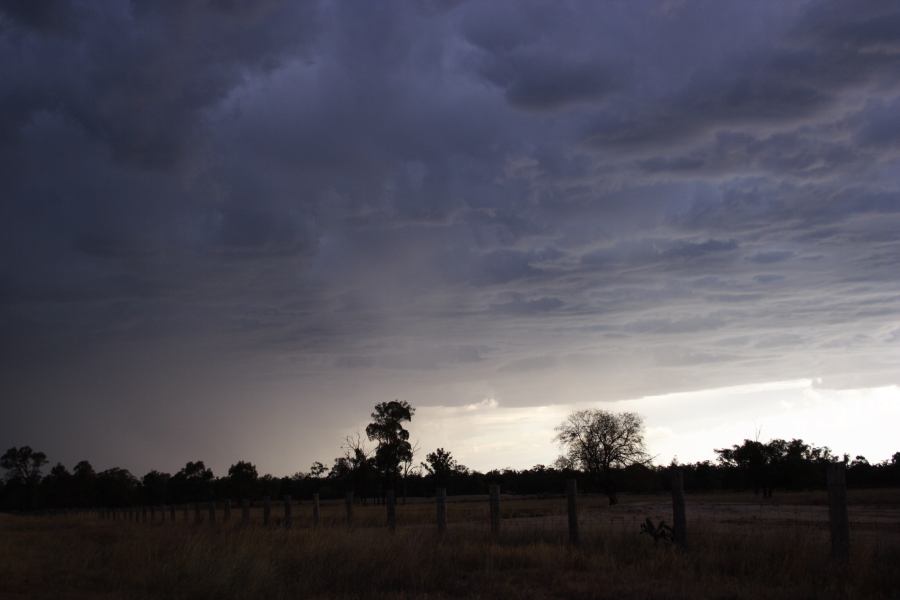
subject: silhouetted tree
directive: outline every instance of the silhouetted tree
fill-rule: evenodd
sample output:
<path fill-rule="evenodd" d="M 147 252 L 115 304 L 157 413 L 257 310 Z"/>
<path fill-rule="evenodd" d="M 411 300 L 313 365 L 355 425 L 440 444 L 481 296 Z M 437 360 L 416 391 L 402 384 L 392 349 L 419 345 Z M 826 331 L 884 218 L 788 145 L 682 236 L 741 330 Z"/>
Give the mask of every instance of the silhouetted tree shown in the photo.
<path fill-rule="evenodd" d="M 395 400 L 377 404 L 371 416 L 373 420 L 366 428 L 366 433 L 369 439 L 378 442 L 375 454 L 375 460 L 376 466 L 387 486 L 392 488 L 396 485 L 400 464 L 413 458 L 412 448 L 409 442 L 409 433 L 403 426 L 403 422 L 410 422 L 415 410 L 408 402 Z"/>
<path fill-rule="evenodd" d="M 371 495 L 376 474 L 376 459 L 366 447 L 360 434 L 352 436 L 347 436 L 342 447 L 345 455 L 336 459 L 329 477 L 343 481 L 346 488 L 353 490 L 357 497 L 364 502 Z"/>
<path fill-rule="evenodd" d="M 57 463 L 51 470 L 49 474 L 43 478 L 40 485 L 42 492 L 42 499 L 46 505 L 56 507 L 63 507 L 68 506 L 71 501 L 72 489 L 72 476 L 62 463 Z"/>
<path fill-rule="evenodd" d="M 611 506 L 617 502 L 617 494 L 612 470 L 626 467 L 633 464 L 648 464 L 650 459 L 646 451 L 643 436 L 643 419 L 636 413 L 631 412 L 615 413 L 597 409 L 575 411 L 555 429 L 558 433 L 556 440 L 565 448 L 568 464 L 602 479 Z"/>
<path fill-rule="evenodd" d="M 38 452 L 26 445 L 20 448 L 13 447 L 7 450 L 0 458 L 0 466 L 6 470 L 6 494 L 15 496 L 17 508 L 35 508 L 37 501 L 36 495 L 38 484 L 40 483 L 42 467 L 47 463 L 47 456 L 42 452 Z"/>
<path fill-rule="evenodd" d="M 436 450 L 426 455 L 426 461 L 420 464 L 432 478 L 436 487 L 446 487 L 450 477 L 457 469 L 457 462 L 449 451 L 447 451 L 442 448 L 437 448 Z"/>
<path fill-rule="evenodd" d="M 327 468 L 319 461 L 314 461 L 310 467 L 306 478 L 310 484 L 312 492 L 318 492 L 320 487 L 321 481 L 326 474 L 327 476 Z"/>
<path fill-rule="evenodd" d="M 228 477 L 230 481 L 230 492 L 238 498 L 251 498 L 255 496 L 258 485 L 258 475 L 257 468 L 252 463 L 245 461 L 239 461 L 228 468 Z"/>
<path fill-rule="evenodd" d="M 755 494 L 762 492 L 763 497 L 769 497 L 771 493 L 772 479 L 770 469 L 772 458 L 770 451 L 766 444 L 756 441 L 745 439 L 741 445 L 735 445 L 731 448 L 714 450 L 719 456 L 719 461 L 724 464 L 735 467 L 748 475 Z"/>
<path fill-rule="evenodd" d="M 97 494 L 100 504 L 106 506 L 124 506 L 133 504 L 138 500 L 139 481 L 127 470 L 115 467 L 101 472 L 97 475 Z"/>
<path fill-rule="evenodd" d="M 87 460 L 82 460 L 76 464 L 73 470 L 73 485 L 72 483 L 73 495 L 72 504 L 75 506 L 86 507 L 94 505 L 96 493 L 96 474 L 91 464 Z"/>
<path fill-rule="evenodd" d="M 147 504 L 157 505 L 167 503 L 169 496 L 169 484 L 172 477 L 170 474 L 153 470 L 142 476 L 142 485 L 144 500 Z"/>
<path fill-rule="evenodd" d="M 212 484 L 214 477 L 212 470 L 207 468 L 202 461 L 189 462 L 182 469 L 171 478 L 170 484 L 174 495 L 178 501 L 195 501 L 209 499 L 212 494 Z"/>
<path fill-rule="evenodd" d="M 715 451 L 721 464 L 736 471 L 740 481 L 728 487 L 752 487 L 755 493 L 762 492 L 764 497 L 771 497 L 773 489 L 776 485 L 793 489 L 818 486 L 821 478 L 821 465 L 834 460 L 834 456 L 829 448 L 812 446 L 800 439 L 785 440 L 781 439 L 773 439 L 766 443 L 755 440 L 745 439 L 742 444 Z"/>
<path fill-rule="evenodd" d="M 7 450 L 0 458 L 0 466 L 7 470 L 7 481 L 14 480 L 36 484 L 40 481 L 42 468 L 47 462 L 47 456 L 42 452 L 33 451 L 29 446 L 24 446 L 20 448 L 13 447 Z"/>

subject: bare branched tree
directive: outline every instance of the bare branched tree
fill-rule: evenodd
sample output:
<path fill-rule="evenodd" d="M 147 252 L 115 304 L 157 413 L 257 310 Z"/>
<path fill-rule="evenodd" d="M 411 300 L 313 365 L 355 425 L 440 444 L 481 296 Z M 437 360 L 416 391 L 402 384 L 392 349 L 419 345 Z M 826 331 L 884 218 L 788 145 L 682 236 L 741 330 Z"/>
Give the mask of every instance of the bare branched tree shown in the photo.
<path fill-rule="evenodd" d="M 565 457 L 570 465 L 602 479 L 610 504 L 617 503 L 617 496 L 613 478 L 613 470 L 635 464 L 646 464 L 651 460 L 646 451 L 643 435 L 644 428 L 642 416 L 632 412 L 614 413 L 598 409 L 575 411 L 561 424 L 555 429 L 559 433 L 555 438 L 565 450 Z"/>

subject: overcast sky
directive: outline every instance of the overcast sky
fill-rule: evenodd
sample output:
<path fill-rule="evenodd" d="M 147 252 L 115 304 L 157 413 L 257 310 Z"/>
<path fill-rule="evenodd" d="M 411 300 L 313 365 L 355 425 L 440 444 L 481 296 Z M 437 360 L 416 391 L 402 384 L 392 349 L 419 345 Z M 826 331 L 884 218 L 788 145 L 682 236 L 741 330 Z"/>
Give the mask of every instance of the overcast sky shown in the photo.
<path fill-rule="evenodd" d="M 1 0 L 0 7 L 0 439 L 4 447 L 29 444 L 68 464 L 85 457 L 99 467 L 172 470 L 199 458 L 221 473 L 237 459 L 253 460 L 263 472 L 290 473 L 339 455 L 341 438 L 364 426 L 374 403 L 400 397 L 419 408 L 412 429 L 424 452 L 442 444 L 473 468 L 524 467 L 556 459 L 553 428 L 575 406 L 640 411 L 647 420 L 650 449 L 661 461 L 712 458 L 712 449 L 753 437 L 794 436 L 880 461 L 900 449 L 894 428 L 900 417 L 900 8 L 895 0 L 483 2 L 108 1 L 36 2 Z"/>

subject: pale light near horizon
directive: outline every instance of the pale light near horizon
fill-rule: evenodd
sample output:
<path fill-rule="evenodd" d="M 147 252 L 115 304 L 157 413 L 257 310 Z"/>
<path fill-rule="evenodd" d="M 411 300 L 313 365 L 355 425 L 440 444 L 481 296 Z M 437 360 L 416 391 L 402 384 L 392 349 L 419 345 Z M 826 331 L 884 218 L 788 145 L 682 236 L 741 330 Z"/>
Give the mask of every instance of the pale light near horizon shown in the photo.
<path fill-rule="evenodd" d="M 809 443 L 829 447 L 837 454 L 863 455 L 872 463 L 888 459 L 896 450 L 891 430 L 900 419 L 900 387 L 893 385 L 872 388 L 832 389 L 818 387 L 814 379 L 800 379 L 649 396 L 621 402 L 590 402 L 529 407 L 505 407 L 501 399 L 487 397 L 482 402 L 459 406 L 420 406 L 410 427 L 412 438 L 418 442 L 420 449 L 417 460 L 423 460 L 426 453 L 438 447 L 450 450 L 463 465 L 483 471 L 495 468 L 529 468 L 537 464 L 551 465 L 559 454 L 554 429 L 571 411 L 586 408 L 601 408 L 613 411 L 636 411 L 645 418 L 647 446 L 656 464 L 668 464 L 674 457 L 681 463 L 715 459 L 714 449 L 733 445 L 744 439 L 800 438 Z M 716 409 L 721 403 L 733 408 L 728 414 Z"/>

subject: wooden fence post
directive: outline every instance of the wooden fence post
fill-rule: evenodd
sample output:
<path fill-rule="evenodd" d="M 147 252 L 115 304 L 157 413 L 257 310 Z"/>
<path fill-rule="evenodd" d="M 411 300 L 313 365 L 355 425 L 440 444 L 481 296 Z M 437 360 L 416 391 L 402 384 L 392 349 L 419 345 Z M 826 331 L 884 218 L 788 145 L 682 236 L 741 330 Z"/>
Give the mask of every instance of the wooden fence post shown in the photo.
<path fill-rule="evenodd" d="M 263 525 L 268 526 L 270 522 L 271 510 L 271 501 L 269 496 L 265 496 L 263 499 Z"/>
<path fill-rule="evenodd" d="M 141 522 L 147 522 L 147 518 L 148 514 L 147 506 L 143 505 L 141 507 Z"/>
<path fill-rule="evenodd" d="M 284 501 L 284 528 L 292 528 L 292 499 L 290 495 L 285 495 L 283 499 Z"/>
<path fill-rule="evenodd" d="M 149 508 L 149 520 L 152 524 L 155 520 L 155 506 L 151 505 Z"/>
<path fill-rule="evenodd" d="M 189 507 L 187 503 L 183 503 L 182 505 L 183 519 L 185 523 L 187 523 L 189 519 Z"/>
<path fill-rule="evenodd" d="M 841 463 L 829 463 L 827 467 L 826 475 L 829 504 L 829 516 L 832 558 L 841 561 L 846 561 L 849 557 L 849 522 L 847 508 L 845 464 Z"/>
<path fill-rule="evenodd" d="M 231 500 L 227 498 L 224 502 L 223 513 L 223 522 L 227 523 L 230 519 L 231 513 Z"/>
<path fill-rule="evenodd" d="M 241 500 L 241 524 L 244 526 L 248 526 L 250 521 L 250 504 L 248 499 L 245 498 Z"/>
<path fill-rule="evenodd" d="M 313 526 L 318 528 L 320 517 L 320 508 L 319 493 L 313 493 L 313 506 L 312 510 Z"/>
<path fill-rule="evenodd" d="M 208 518 L 210 525 L 215 525 L 216 517 L 216 505 L 215 501 L 209 501 L 207 507 L 208 505 Z"/>
<path fill-rule="evenodd" d="M 566 486 L 567 505 L 569 540 L 571 544 L 576 545 L 579 543 L 578 516 L 577 511 L 577 483 L 575 479 L 568 479 Z"/>
<path fill-rule="evenodd" d="M 447 519 L 446 500 L 447 496 L 446 492 L 446 488 L 437 488 L 435 497 L 436 501 L 436 506 L 437 526 L 439 534 L 444 534 L 447 527 Z"/>
<path fill-rule="evenodd" d="M 678 468 L 673 468 L 670 473 L 672 501 L 673 505 L 673 540 L 676 545 L 682 548 L 686 547 L 686 523 L 685 506 L 683 486 L 683 474 L 682 470 Z"/>
<path fill-rule="evenodd" d="M 198 524 L 202 522 L 201 510 L 199 502 L 194 502 L 194 524 Z"/>
<path fill-rule="evenodd" d="M 499 536 L 501 519 L 500 514 L 500 487 L 496 484 L 491 484 L 489 488 L 489 500 L 490 512 L 491 532 L 494 537 Z"/>
<path fill-rule="evenodd" d="M 167 507 L 165 505 L 161 505 L 160 510 L 160 514 L 161 522 L 165 524 L 166 518 Z"/>
<path fill-rule="evenodd" d="M 176 521 L 176 509 L 175 505 L 171 505 L 169 506 L 170 516 L 170 521 L 173 523 L 177 522 Z"/>
<path fill-rule="evenodd" d="M 390 531 L 395 531 L 396 527 L 396 501 L 395 492 L 392 488 L 385 492 L 387 524 Z"/>
<path fill-rule="evenodd" d="M 352 526 L 353 514 L 353 491 L 346 492 L 345 499 L 346 521 L 348 526 Z"/>

